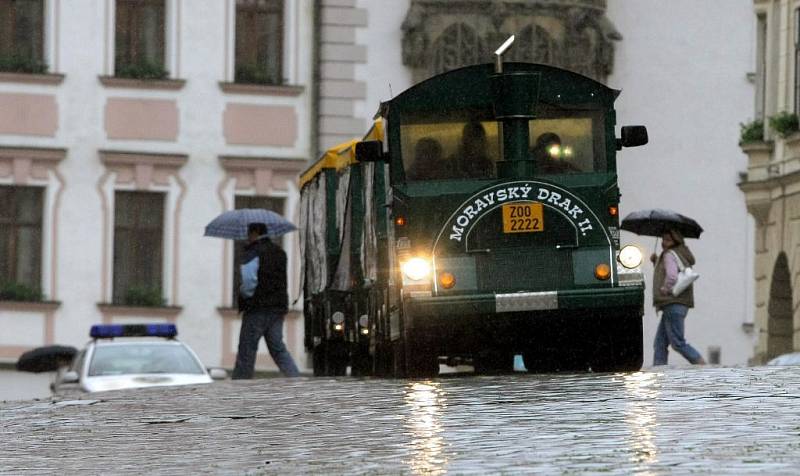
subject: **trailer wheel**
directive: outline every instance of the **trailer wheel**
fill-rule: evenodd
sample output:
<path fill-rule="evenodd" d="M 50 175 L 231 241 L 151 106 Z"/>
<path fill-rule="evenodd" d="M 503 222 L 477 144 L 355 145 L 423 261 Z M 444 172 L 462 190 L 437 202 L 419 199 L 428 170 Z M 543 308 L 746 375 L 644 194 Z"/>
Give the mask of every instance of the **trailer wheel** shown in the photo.
<path fill-rule="evenodd" d="M 320 344 L 313 349 L 313 366 L 314 376 L 342 376 L 346 375 L 348 360 L 347 351 L 343 344 L 326 342 Z"/>
<path fill-rule="evenodd" d="M 523 360 L 526 368 L 529 373 L 548 373 L 560 371 L 560 367 L 557 356 L 547 349 L 537 349 L 535 350 L 529 350 L 523 353 Z"/>
<path fill-rule="evenodd" d="M 431 350 L 431 346 L 422 340 L 411 335 L 407 335 L 403 342 L 405 369 L 404 376 L 408 378 L 430 378 L 438 376 L 439 370 L 438 356 L 436 352 Z"/>
<path fill-rule="evenodd" d="M 641 369 L 643 362 L 643 352 L 642 319 L 640 313 L 634 312 L 625 312 L 625 315 L 614 318 L 617 322 L 613 325 L 604 326 L 606 332 L 602 332 L 598 340 L 594 356 L 591 361 L 592 370 L 596 372 L 618 372 L 637 371 Z"/>
<path fill-rule="evenodd" d="M 479 353 L 474 358 L 474 368 L 476 374 L 489 375 L 495 375 L 511 373 L 514 371 L 514 354 L 498 349 L 493 349 Z"/>
<path fill-rule="evenodd" d="M 368 376 L 373 375 L 373 359 L 369 352 L 369 348 L 367 346 L 359 345 L 353 353 L 351 361 L 352 359 L 351 376 Z"/>
<path fill-rule="evenodd" d="M 408 378 L 432 378 L 438 376 L 439 368 L 438 356 L 434 354 L 414 349 L 406 348 L 406 369 L 405 376 Z"/>

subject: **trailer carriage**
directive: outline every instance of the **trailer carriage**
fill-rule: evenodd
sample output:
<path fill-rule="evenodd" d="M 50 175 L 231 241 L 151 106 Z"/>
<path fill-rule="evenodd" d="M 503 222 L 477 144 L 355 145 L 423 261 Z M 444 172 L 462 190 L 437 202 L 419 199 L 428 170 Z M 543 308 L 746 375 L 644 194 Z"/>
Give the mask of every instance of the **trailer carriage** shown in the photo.
<path fill-rule="evenodd" d="M 445 73 L 416 85 L 381 106 L 373 126 L 364 137 L 331 149 L 301 176 L 301 241 L 304 273 L 305 339 L 317 375 L 343 375 L 349 366 L 353 375 L 434 376 L 442 360 L 471 362 L 479 373 L 510 372 L 515 354 L 522 354 L 528 371 L 640 369 L 642 362 L 643 282 L 638 248 L 620 246 L 618 209 L 621 195 L 617 182 L 617 152 L 622 148 L 646 143 L 646 130 L 641 126 L 622 127 L 621 139 L 616 137 L 614 102 L 619 92 L 575 73 L 544 65 L 498 62 L 498 66 L 476 65 Z"/>

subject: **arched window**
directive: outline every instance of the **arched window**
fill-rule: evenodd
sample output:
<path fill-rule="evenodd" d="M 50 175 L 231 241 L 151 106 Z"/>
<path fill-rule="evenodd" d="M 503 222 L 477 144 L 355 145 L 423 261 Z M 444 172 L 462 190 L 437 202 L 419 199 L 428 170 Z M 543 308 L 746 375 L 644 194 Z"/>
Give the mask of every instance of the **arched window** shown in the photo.
<path fill-rule="evenodd" d="M 447 28 L 434 43 L 432 63 L 432 74 L 438 74 L 464 66 L 485 62 L 488 56 L 484 50 L 482 42 L 473 29 L 463 23 L 456 23 Z"/>
<path fill-rule="evenodd" d="M 793 330 L 793 307 L 791 277 L 786 254 L 782 252 L 777 258 L 772 276 L 768 309 L 767 336 L 767 360 L 782 354 L 792 352 Z"/>
<path fill-rule="evenodd" d="M 556 56 L 555 52 L 556 42 L 545 29 L 537 25 L 530 25 L 522 30 L 518 36 L 517 45 L 510 52 L 513 61 L 530 62 L 555 65 L 554 59 Z"/>

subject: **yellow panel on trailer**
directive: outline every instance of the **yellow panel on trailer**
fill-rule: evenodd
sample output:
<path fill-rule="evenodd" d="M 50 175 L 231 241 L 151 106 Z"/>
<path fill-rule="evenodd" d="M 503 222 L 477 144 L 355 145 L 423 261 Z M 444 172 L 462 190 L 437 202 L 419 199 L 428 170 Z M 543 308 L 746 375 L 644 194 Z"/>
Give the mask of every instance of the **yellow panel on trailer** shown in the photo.
<path fill-rule="evenodd" d="M 384 130 L 383 122 L 380 120 L 374 122 L 370 129 L 361 140 L 355 139 L 342 143 L 330 148 L 311 166 L 302 173 L 300 177 L 299 184 L 300 188 L 320 173 L 323 169 L 334 169 L 338 170 L 353 164 L 357 162 L 355 155 L 355 148 L 357 143 L 364 141 L 383 140 Z"/>

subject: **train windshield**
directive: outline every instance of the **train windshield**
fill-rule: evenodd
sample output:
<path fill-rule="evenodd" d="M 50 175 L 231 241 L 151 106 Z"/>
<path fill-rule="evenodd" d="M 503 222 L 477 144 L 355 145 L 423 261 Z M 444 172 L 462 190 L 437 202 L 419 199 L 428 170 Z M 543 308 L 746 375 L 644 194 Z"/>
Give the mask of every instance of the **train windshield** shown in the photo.
<path fill-rule="evenodd" d="M 549 111 L 545 110 L 537 119 L 530 121 L 529 128 L 532 159 L 537 163 L 537 174 L 543 175 L 598 172 L 605 172 L 607 167 L 605 148 L 603 116 L 599 111 Z"/>
<path fill-rule="evenodd" d="M 403 165 L 407 181 L 443 180 L 493 178 L 497 176 L 497 163 L 501 158 L 501 142 L 498 124 L 495 120 L 449 120 L 439 117 L 426 117 L 401 124 L 401 145 Z M 602 113 L 595 111 L 551 111 L 543 110 L 537 119 L 530 121 L 531 158 L 537 162 L 537 174 L 544 175 L 599 172 L 606 170 Z"/>
<path fill-rule="evenodd" d="M 401 126 L 403 164 L 407 181 L 415 181 L 472 178 L 496 177 L 495 163 L 500 159 L 500 143 L 498 133 L 498 125 L 496 121 L 442 121 L 432 117 L 426 120 Z"/>

